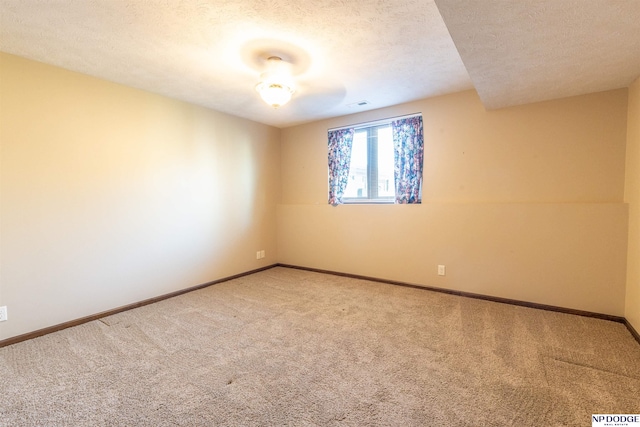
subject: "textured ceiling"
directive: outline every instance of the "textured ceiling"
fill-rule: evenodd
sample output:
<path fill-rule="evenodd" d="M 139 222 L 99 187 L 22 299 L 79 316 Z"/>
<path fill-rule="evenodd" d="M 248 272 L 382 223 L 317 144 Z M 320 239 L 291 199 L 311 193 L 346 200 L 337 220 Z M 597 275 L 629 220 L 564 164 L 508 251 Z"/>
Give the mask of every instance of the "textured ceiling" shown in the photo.
<path fill-rule="evenodd" d="M 484 106 L 491 109 L 612 89 L 626 87 L 640 75 L 640 0 L 435 0 Z"/>
<path fill-rule="evenodd" d="M 0 0 L 0 50 L 280 127 L 382 107 L 476 87 L 486 107 L 493 108 L 627 86 L 640 72 L 640 0 L 435 0 L 270 0 Z M 291 102 L 276 111 L 262 102 L 254 90 L 266 58 L 274 53 L 293 63 L 298 90 Z M 348 106 L 364 100 L 370 103 L 363 107 Z"/>
<path fill-rule="evenodd" d="M 433 1 L 415 0 L 206 0 L 0 0 L 0 50 L 21 56 L 281 127 L 321 118 L 341 115 L 472 88 L 470 79 Z M 264 59 L 274 53 L 294 63 L 298 87 L 292 102 L 275 111 L 260 100 L 254 88 L 258 82 Z M 363 108 L 346 106 L 363 100 L 370 102 Z"/>

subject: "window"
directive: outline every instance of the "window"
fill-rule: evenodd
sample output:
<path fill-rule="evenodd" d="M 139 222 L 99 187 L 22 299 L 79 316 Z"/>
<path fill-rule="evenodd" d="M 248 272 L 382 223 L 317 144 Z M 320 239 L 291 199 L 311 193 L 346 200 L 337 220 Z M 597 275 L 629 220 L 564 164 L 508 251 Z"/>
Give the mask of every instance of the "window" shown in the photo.
<path fill-rule="evenodd" d="M 352 146 L 348 181 L 343 196 L 343 203 L 362 202 L 382 202 L 393 203 L 395 198 L 394 161 L 394 153 L 391 124 L 355 129 Z"/>
<path fill-rule="evenodd" d="M 383 120 L 356 126 L 329 130 L 328 135 L 329 193 L 329 203 L 335 206 L 345 203 L 392 203 L 405 204 L 420 203 L 423 161 L 423 135 L 422 118 L 420 114 L 399 118 Z"/>

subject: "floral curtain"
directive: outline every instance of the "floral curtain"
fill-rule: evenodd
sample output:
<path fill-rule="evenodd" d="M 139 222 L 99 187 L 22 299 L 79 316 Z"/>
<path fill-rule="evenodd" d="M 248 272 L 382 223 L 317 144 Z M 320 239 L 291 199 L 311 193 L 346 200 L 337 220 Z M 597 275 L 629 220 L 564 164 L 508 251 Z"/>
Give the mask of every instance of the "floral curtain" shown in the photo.
<path fill-rule="evenodd" d="M 341 129 L 328 132 L 328 155 L 329 177 L 329 204 L 336 206 L 342 203 L 342 197 L 348 182 L 352 145 L 354 134 L 354 128 L 348 129 Z"/>
<path fill-rule="evenodd" d="M 420 191 L 423 173 L 423 152 L 424 148 L 423 125 L 421 116 L 410 117 L 393 121 L 391 122 L 394 145 L 394 158 L 395 164 L 394 168 L 395 182 L 395 203 L 402 204 L 411 204 L 420 203 Z"/>

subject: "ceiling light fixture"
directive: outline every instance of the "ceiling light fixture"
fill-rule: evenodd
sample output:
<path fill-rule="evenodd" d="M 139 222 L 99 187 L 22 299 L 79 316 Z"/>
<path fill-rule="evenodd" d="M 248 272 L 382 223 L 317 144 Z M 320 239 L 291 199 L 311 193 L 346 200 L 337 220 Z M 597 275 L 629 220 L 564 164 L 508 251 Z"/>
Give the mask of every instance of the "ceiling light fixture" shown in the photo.
<path fill-rule="evenodd" d="M 265 102 L 275 108 L 277 108 L 287 103 L 290 99 L 295 90 L 290 70 L 290 64 L 286 63 L 280 57 L 272 56 L 267 59 L 267 64 L 266 71 L 261 74 L 261 82 L 255 87 Z"/>

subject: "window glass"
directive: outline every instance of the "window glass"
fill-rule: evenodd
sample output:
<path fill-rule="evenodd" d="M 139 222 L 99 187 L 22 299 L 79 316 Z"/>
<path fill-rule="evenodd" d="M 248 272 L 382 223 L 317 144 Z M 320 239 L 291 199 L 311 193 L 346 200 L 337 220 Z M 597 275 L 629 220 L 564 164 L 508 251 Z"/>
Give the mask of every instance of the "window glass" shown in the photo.
<path fill-rule="evenodd" d="M 367 155 L 368 150 L 367 143 L 367 131 L 355 131 L 352 148 L 348 183 L 344 193 L 344 197 L 349 198 L 368 197 L 368 181 L 367 172 L 368 168 Z"/>
<path fill-rule="evenodd" d="M 389 197 L 393 198 L 395 194 L 394 185 L 394 155 L 392 135 L 392 130 L 390 126 L 378 129 L 378 153 L 377 157 L 378 161 L 378 197 Z"/>

